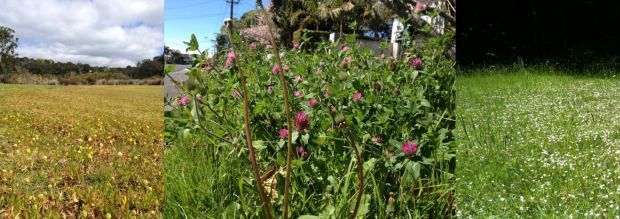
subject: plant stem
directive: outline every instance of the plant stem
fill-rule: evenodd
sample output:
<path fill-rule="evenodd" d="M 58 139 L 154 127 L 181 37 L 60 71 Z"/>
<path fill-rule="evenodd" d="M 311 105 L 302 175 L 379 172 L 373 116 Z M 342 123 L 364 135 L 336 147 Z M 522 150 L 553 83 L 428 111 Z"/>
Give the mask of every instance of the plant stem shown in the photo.
<path fill-rule="evenodd" d="M 289 189 L 291 178 L 291 168 L 293 152 L 292 147 L 292 130 L 291 111 L 289 103 L 289 93 L 287 84 L 284 75 L 283 65 L 282 64 L 278 47 L 276 44 L 274 37 L 272 33 L 273 29 L 271 25 L 271 22 L 267 22 L 269 36 L 275 55 L 276 63 L 280 68 L 279 76 L 283 92 L 285 109 L 285 113 L 287 121 L 288 130 L 287 153 L 287 157 L 286 172 L 284 190 L 284 202 L 283 217 L 284 219 L 288 218 L 289 196 Z M 264 8 L 261 0 L 257 0 L 257 4 L 262 10 L 267 16 L 267 12 Z"/>
<path fill-rule="evenodd" d="M 358 174 L 359 186 L 358 197 L 357 195 L 355 207 L 351 218 L 354 219 L 357 215 L 361 201 L 364 190 L 363 166 L 361 161 L 361 157 L 358 150 L 354 140 L 353 136 L 348 128 L 345 123 L 338 124 L 335 118 L 338 113 L 336 108 L 330 103 L 328 103 L 328 109 L 332 117 L 333 122 L 335 127 L 343 129 L 343 134 L 345 134 L 353 149 L 355 153 Z"/>
<path fill-rule="evenodd" d="M 364 185 L 363 168 L 363 164 L 362 164 L 360 155 L 350 130 L 347 129 L 346 132 L 348 138 L 355 153 L 357 166 L 359 183 L 359 189 L 354 210 L 352 215 L 351 218 L 354 219 L 357 215 L 361 201 L 362 196 L 364 191 Z"/>
<path fill-rule="evenodd" d="M 260 196 L 263 203 L 263 209 L 265 214 L 267 218 L 272 219 L 271 212 L 269 202 L 265 194 L 260 174 L 258 169 L 258 165 L 256 159 L 252 142 L 250 127 L 248 101 L 248 93 L 245 78 L 242 71 L 241 66 L 239 62 L 239 56 L 233 61 L 237 67 L 237 71 L 239 72 L 242 88 L 242 93 L 244 101 L 244 113 L 245 127 L 246 139 L 248 146 L 254 177 L 256 181 Z M 231 49 L 234 53 L 235 50 L 233 39 L 233 30 L 229 26 L 228 30 Z M 233 21 L 230 21 L 232 25 Z"/>
<path fill-rule="evenodd" d="M 205 133 L 214 137 L 219 140 L 224 141 L 230 144 L 234 145 L 234 143 L 229 140 L 225 139 L 222 137 L 220 137 L 213 133 L 208 130 L 200 124 L 199 125 L 199 126 Z"/>

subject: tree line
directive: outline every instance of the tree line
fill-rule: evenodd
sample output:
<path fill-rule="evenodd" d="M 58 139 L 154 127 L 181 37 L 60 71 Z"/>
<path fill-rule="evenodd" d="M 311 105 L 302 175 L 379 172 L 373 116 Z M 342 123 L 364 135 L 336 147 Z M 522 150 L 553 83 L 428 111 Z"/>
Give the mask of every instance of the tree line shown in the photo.
<path fill-rule="evenodd" d="M 481 0 L 464 2 L 458 5 L 460 12 L 457 34 L 457 43 L 459 47 L 457 58 L 457 65 L 464 67 L 471 67 L 502 64 L 511 64 L 517 62 L 538 65 L 555 65 L 562 68 L 590 68 L 594 65 L 606 64 L 610 67 L 620 68 L 620 39 L 618 33 L 620 26 L 620 1 L 614 0 L 531 1 L 509 0 Z"/>
<path fill-rule="evenodd" d="M 163 54 L 149 59 L 145 59 L 136 63 L 136 66 L 116 67 L 94 66 L 87 64 L 68 62 L 59 62 L 49 59 L 36 59 L 25 57 L 19 57 L 15 50 L 17 47 L 19 39 L 15 35 L 15 31 L 8 27 L 0 26 L 0 76 L 5 76 L 15 74 L 26 74 L 43 75 L 63 77 L 70 75 L 77 75 L 91 73 L 119 73 L 135 79 L 142 79 L 157 76 L 161 76 L 164 68 L 164 58 Z"/>
<path fill-rule="evenodd" d="M 26 72 L 39 75 L 47 75 L 62 76 L 72 74 L 81 74 L 99 72 L 107 73 L 108 72 L 121 73 L 135 79 L 142 79 L 161 75 L 163 70 L 163 55 L 156 56 L 151 59 L 145 59 L 137 63 L 136 66 L 116 67 L 94 66 L 87 64 L 67 62 L 58 62 L 48 59 L 35 59 L 24 57 L 17 58 L 17 65 L 14 69 L 18 72 Z"/>

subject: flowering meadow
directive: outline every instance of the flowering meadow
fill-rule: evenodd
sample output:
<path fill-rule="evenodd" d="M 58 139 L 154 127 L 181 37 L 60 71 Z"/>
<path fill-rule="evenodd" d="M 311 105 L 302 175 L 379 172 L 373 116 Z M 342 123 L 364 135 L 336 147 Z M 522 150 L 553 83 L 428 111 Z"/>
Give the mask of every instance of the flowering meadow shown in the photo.
<path fill-rule="evenodd" d="M 207 59 L 205 53 L 193 59 L 193 67 L 188 71 L 189 81 L 176 82 L 182 91 L 180 96 L 166 103 L 174 108 L 165 114 L 165 216 L 252 218 L 281 217 L 288 203 L 288 218 L 328 218 L 371 217 L 381 218 L 444 217 L 454 214 L 455 144 L 452 131 L 455 127 L 454 78 L 453 62 L 441 55 L 447 38 L 432 38 L 423 46 L 408 49 L 402 59 L 393 59 L 388 54 L 377 55 L 367 49 L 362 49 L 350 39 L 345 42 L 309 44 L 305 41 L 279 48 L 281 62 L 275 57 L 271 46 L 236 39 L 236 51 L 227 51 L 218 60 Z M 289 135 L 291 140 L 291 175 L 288 202 L 285 202 L 288 146 Z M 252 148 L 248 146 L 245 129 L 250 129 Z M 283 83 L 287 88 L 289 106 L 285 106 Z M 245 95 L 247 95 L 247 116 L 249 127 L 245 125 Z M 287 125 L 287 110 L 290 106 L 290 122 L 291 126 Z M 253 158 L 259 173 L 253 175 Z M 264 192 L 268 206 L 261 200 L 261 192 Z M 240 80 L 239 71 L 244 75 L 244 81 Z M 199 47 L 189 43 L 190 49 Z M 259 184 L 256 175 L 260 176 Z"/>
<path fill-rule="evenodd" d="M 465 218 L 617 218 L 620 213 L 620 76 L 617 72 L 600 73 L 592 76 L 576 75 L 542 68 L 514 69 L 497 69 L 476 70 L 469 75 L 458 76 L 458 127 L 455 131 L 458 145 L 459 165 L 457 172 L 457 193 L 458 215 Z"/>
<path fill-rule="evenodd" d="M 162 178 L 163 128 L 161 100 L 163 96 L 161 86 L 76 86 L 68 87 L 29 85 L 0 85 L 0 139 L 0 218 L 161 218 L 163 194 Z"/>

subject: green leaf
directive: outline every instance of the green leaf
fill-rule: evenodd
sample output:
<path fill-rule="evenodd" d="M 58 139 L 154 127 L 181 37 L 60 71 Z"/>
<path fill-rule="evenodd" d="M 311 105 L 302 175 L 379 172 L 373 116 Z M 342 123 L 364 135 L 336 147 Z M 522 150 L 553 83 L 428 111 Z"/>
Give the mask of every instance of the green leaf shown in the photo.
<path fill-rule="evenodd" d="M 327 179 L 331 186 L 333 186 L 333 188 L 337 188 L 338 186 L 338 184 L 333 176 L 329 175 Z"/>
<path fill-rule="evenodd" d="M 297 138 L 298 140 L 299 135 L 300 134 L 296 131 L 295 130 L 292 134 L 292 143 L 296 142 Z"/>
<path fill-rule="evenodd" d="M 199 45 L 196 37 L 195 34 L 192 34 L 191 37 L 190 42 L 182 42 L 189 47 L 186 48 L 186 52 L 189 51 L 197 51 L 199 49 Z"/>
<path fill-rule="evenodd" d="M 284 139 L 280 139 L 278 142 L 278 147 L 279 149 L 284 147 L 284 146 L 286 142 Z"/>
<path fill-rule="evenodd" d="M 371 172 L 374 168 L 377 160 L 374 158 L 369 159 L 368 161 L 364 162 L 363 167 L 363 172 L 366 173 L 370 171 Z"/>
<path fill-rule="evenodd" d="M 398 148 L 402 147 L 402 142 L 397 141 L 393 139 L 391 139 L 390 138 L 389 143 L 392 147 Z"/>
<path fill-rule="evenodd" d="M 173 65 L 171 65 L 167 66 L 164 70 L 164 74 L 167 74 L 173 71 L 174 71 L 174 70 L 176 66 L 174 63 Z"/>
<path fill-rule="evenodd" d="M 362 197 L 356 218 L 365 218 L 365 215 L 368 214 L 369 210 L 370 200 L 370 195 L 368 194 L 366 194 L 362 196 Z M 350 204 L 351 208 L 350 211 L 353 211 L 353 209 L 355 206 L 355 199 L 353 199 L 351 205 Z"/>
<path fill-rule="evenodd" d="M 286 165 L 286 159 L 284 155 L 282 154 L 284 153 L 278 153 L 276 156 L 276 163 L 279 165 Z"/>
<path fill-rule="evenodd" d="M 395 165 L 394 169 L 397 170 L 401 169 L 404 165 L 409 163 L 409 160 L 405 160 L 404 162 L 400 162 Z"/>
<path fill-rule="evenodd" d="M 318 137 L 315 138 L 314 137 L 312 142 L 317 145 L 323 145 L 327 143 L 326 138 L 326 137 L 325 133 L 320 133 Z"/>
<path fill-rule="evenodd" d="M 271 107 L 273 107 L 267 101 L 261 100 L 260 99 L 254 108 L 253 113 L 254 111 L 254 115 L 259 115 L 264 112 Z"/>
<path fill-rule="evenodd" d="M 303 215 L 299 217 L 297 218 L 299 219 L 321 219 L 321 217 L 313 215 Z"/>
<path fill-rule="evenodd" d="M 423 157 L 422 162 L 422 164 L 429 165 L 433 165 L 434 163 L 434 159 L 430 159 L 430 158 Z"/>
<path fill-rule="evenodd" d="M 230 202 L 232 203 L 229 203 L 222 214 L 222 217 L 225 218 L 233 218 L 238 217 L 237 213 L 239 212 L 240 206 L 239 204 L 235 202 Z"/>
<path fill-rule="evenodd" d="M 415 81 L 419 74 L 419 71 L 416 70 L 412 72 L 412 81 Z"/>
<path fill-rule="evenodd" d="M 334 120 L 335 124 L 339 124 L 345 121 L 345 118 L 342 113 L 338 112 L 337 113 L 334 118 Z"/>
<path fill-rule="evenodd" d="M 302 141 L 304 145 L 307 145 L 308 143 L 309 138 L 309 134 L 307 133 L 302 136 Z"/>
<path fill-rule="evenodd" d="M 182 138 L 189 138 L 191 135 L 190 131 L 192 130 L 188 129 L 184 129 L 183 132 L 182 136 L 184 137 Z"/>
<path fill-rule="evenodd" d="M 265 141 L 259 140 L 253 140 L 252 142 L 254 149 L 257 149 L 255 150 L 260 151 L 266 148 L 266 146 L 264 142 Z"/>
<path fill-rule="evenodd" d="M 431 105 L 429 101 L 425 99 L 422 99 L 421 103 L 419 103 L 423 106 L 427 107 L 431 107 Z"/>
<path fill-rule="evenodd" d="M 191 112 L 192 116 L 197 124 L 200 124 L 200 120 L 202 119 L 202 115 L 203 115 L 201 108 L 199 107 L 199 103 L 197 100 L 195 96 L 193 96 L 192 100 L 193 102 Z"/>
<path fill-rule="evenodd" d="M 330 205 L 326 206 L 323 210 L 321 214 L 324 217 L 329 216 L 333 216 L 335 212 L 335 207 L 333 205 Z"/>
<path fill-rule="evenodd" d="M 411 174 L 414 180 L 418 180 L 420 176 L 420 174 L 421 164 L 418 162 L 410 162 L 409 164 L 408 162 L 406 169 L 409 174 Z"/>

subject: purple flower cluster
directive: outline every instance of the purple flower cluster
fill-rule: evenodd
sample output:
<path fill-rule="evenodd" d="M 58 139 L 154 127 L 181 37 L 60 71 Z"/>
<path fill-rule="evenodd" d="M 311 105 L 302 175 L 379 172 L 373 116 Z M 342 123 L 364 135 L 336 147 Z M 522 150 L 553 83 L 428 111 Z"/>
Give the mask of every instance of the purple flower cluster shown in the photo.
<path fill-rule="evenodd" d="M 296 113 L 294 120 L 295 127 L 298 132 L 302 132 L 301 131 L 309 128 L 309 116 L 302 112 L 297 112 L 299 113 Z"/>
<path fill-rule="evenodd" d="M 180 106 L 185 106 L 189 105 L 190 100 L 189 97 L 190 96 L 185 96 L 179 99 L 176 99 L 176 104 Z"/>
<path fill-rule="evenodd" d="M 234 60 L 236 57 L 236 55 L 234 51 L 230 51 L 227 55 L 227 58 L 225 63 L 225 67 L 228 68 L 232 67 Z"/>
<path fill-rule="evenodd" d="M 413 157 L 414 155 L 417 151 L 418 145 L 414 142 L 410 141 L 406 141 L 406 142 L 402 144 L 402 149 L 404 153 L 410 157 Z"/>

